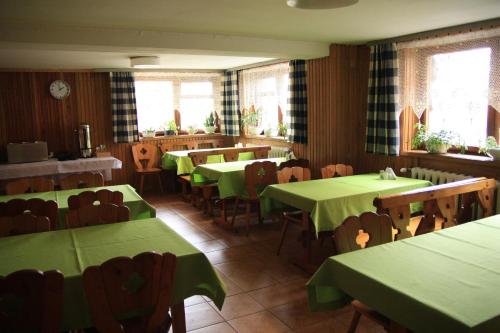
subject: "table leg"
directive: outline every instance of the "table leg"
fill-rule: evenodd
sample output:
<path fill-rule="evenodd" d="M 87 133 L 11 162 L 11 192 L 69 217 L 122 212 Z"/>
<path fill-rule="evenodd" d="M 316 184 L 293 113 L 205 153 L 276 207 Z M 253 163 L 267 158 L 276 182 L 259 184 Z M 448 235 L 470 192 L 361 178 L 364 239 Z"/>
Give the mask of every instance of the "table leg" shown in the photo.
<path fill-rule="evenodd" d="M 303 229 L 306 233 L 305 238 L 304 261 L 306 265 L 310 265 L 311 263 L 312 251 L 311 236 L 310 238 L 311 228 L 311 224 L 309 220 L 309 213 L 305 211 L 302 211 L 302 223 Z"/>
<path fill-rule="evenodd" d="M 185 316 L 184 303 L 182 300 L 181 302 L 176 304 L 172 305 L 171 311 L 172 315 L 172 327 L 173 333 L 185 333 L 186 331 L 186 323 Z"/>

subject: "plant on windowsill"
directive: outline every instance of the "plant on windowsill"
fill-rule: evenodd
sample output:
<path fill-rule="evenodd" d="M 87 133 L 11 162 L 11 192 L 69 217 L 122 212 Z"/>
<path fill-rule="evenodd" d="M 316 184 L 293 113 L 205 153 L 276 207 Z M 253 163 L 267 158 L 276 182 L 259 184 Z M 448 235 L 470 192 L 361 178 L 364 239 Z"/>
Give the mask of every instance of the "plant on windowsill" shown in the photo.
<path fill-rule="evenodd" d="M 257 135 L 257 128 L 261 119 L 261 109 L 256 109 L 252 106 L 248 111 L 244 112 L 244 114 L 242 117 L 242 122 L 246 129 L 246 133 L 249 135 Z"/>
<path fill-rule="evenodd" d="M 414 125 L 415 130 L 414 135 L 411 142 L 411 148 L 414 150 L 424 150 L 425 148 L 425 142 L 427 134 L 426 133 L 426 127 L 424 124 L 418 123 Z"/>
<path fill-rule="evenodd" d="M 216 121 L 214 116 L 214 112 L 211 112 L 205 119 L 204 123 L 205 129 L 207 133 L 211 134 L 215 133 L 216 125 Z"/>
<path fill-rule="evenodd" d="M 176 135 L 177 131 L 177 126 L 174 120 L 171 120 L 166 124 L 165 129 L 165 134 L 168 135 Z"/>
<path fill-rule="evenodd" d="M 279 124 L 278 125 L 278 136 L 281 136 L 286 139 L 288 130 L 288 128 L 286 124 L 281 123 Z"/>
<path fill-rule="evenodd" d="M 149 128 L 148 128 L 142 131 L 142 136 L 145 137 L 154 137 L 155 135 L 156 130 L 151 127 Z"/>
<path fill-rule="evenodd" d="M 452 142 L 453 136 L 449 131 L 441 130 L 440 132 L 427 134 L 425 141 L 425 147 L 428 152 L 431 153 L 445 154 L 450 147 Z"/>
<path fill-rule="evenodd" d="M 494 159 L 495 160 L 500 160 L 500 146 L 498 146 L 495 137 L 492 136 L 488 136 L 484 145 L 484 146 L 480 147 L 479 152 L 488 156 Z"/>

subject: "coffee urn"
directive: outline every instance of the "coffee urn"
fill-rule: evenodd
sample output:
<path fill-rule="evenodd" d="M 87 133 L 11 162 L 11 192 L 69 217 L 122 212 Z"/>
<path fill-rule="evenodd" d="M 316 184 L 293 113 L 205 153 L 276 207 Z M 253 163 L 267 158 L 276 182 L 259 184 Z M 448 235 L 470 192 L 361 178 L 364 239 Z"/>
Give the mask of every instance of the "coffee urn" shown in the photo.
<path fill-rule="evenodd" d="M 90 125 L 88 124 L 80 124 L 78 131 L 79 144 L 80 156 L 84 158 L 88 158 L 92 156 L 91 140 L 90 135 Z"/>

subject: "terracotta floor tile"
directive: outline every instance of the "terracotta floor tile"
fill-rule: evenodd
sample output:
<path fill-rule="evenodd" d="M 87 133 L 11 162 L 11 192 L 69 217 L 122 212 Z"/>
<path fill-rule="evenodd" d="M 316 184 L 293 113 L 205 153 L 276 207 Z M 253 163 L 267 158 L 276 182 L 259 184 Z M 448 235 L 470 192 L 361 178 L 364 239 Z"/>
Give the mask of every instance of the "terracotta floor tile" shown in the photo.
<path fill-rule="evenodd" d="M 231 320 L 228 322 L 237 332 L 242 333 L 255 333 L 259 332 L 266 333 L 275 333 L 286 332 L 290 329 L 283 323 L 269 312 L 267 311 L 257 313 L 242 317 Z"/>
<path fill-rule="evenodd" d="M 230 325 L 225 322 L 221 323 L 205 327 L 196 330 L 188 331 L 191 333 L 234 333 L 236 332 Z"/>
<path fill-rule="evenodd" d="M 199 304 L 193 305 L 185 308 L 186 322 L 186 327 L 188 331 L 219 323 L 225 320 L 207 303 L 201 303 Z"/>
<path fill-rule="evenodd" d="M 197 295 L 188 298 L 184 300 L 184 303 L 185 307 L 186 307 L 202 303 L 206 302 L 202 296 Z"/>
<path fill-rule="evenodd" d="M 251 297 L 247 294 L 238 294 L 230 297 L 226 297 L 222 310 L 219 311 L 213 303 L 209 303 L 226 321 L 258 312 L 265 309 Z"/>
<path fill-rule="evenodd" d="M 242 273 L 233 274 L 228 278 L 237 285 L 241 290 L 246 291 L 250 291 L 266 287 L 277 284 L 277 281 L 267 274 L 261 272 L 257 272 L 250 274 L 242 272 Z"/>
<path fill-rule="evenodd" d="M 339 322 L 334 319 L 327 319 L 317 323 L 299 328 L 292 331 L 298 333 L 345 333 L 349 326 L 343 323 L 344 322 Z M 356 333 L 360 333 L 357 330 Z M 379 331 L 382 332 L 384 331 Z"/>
<path fill-rule="evenodd" d="M 333 318 L 333 311 L 313 312 L 310 311 L 306 300 L 301 302 L 293 303 L 289 303 L 272 308 L 270 310 L 273 314 L 288 326 L 294 330 L 309 326 L 316 323 Z"/>
<path fill-rule="evenodd" d="M 206 253 L 227 248 L 228 247 L 224 244 L 215 239 L 209 241 L 197 243 L 195 245 L 199 250 L 205 253 Z"/>
<path fill-rule="evenodd" d="M 256 290 L 249 292 L 249 295 L 254 299 L 260 304 L 266 308 L 276 307 L 277 306 L 288 303 L 304 301 L 307 301 L 307 294 L 305 286 L 306 280 L 301 280 L 299 281 L 293 282 L 285 284 L 275 285 L 269 287 Z"/>
<path fill-rule="evenodd" d="M 229 278 L 219 271 L 217 272 L 224 283 L 226 288 L 226 297 L 241 293 L 244 291 L 239 287 Z"/>

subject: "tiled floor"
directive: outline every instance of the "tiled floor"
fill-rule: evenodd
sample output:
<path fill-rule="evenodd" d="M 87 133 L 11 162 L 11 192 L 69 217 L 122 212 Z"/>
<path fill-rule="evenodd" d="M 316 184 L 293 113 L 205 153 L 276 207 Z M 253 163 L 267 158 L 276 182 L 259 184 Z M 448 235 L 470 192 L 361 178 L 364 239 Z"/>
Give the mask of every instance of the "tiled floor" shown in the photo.
<path fill-rule="evenodd" d="M 276 332 L 346 332 L 352 316 L 352 311 L 349 306 L 335 311 L 313 313 L 308 308 L 305 284 L 310 276 L 292 263 L 302 249 L 298 240 L 299 228 L 290 228 L 281 255 L 275 256 L 280 232 L 280 224 L 270 222 L 253 226 L 248 237 L 243 231 L 239 233 L 223 228 L 189 204 L 182 201 L 179 196 L 169 195 L 146 195 L 145 199 L 157 208 L 157 216 L 198 248 L 205 253 L 226 284 L 227 294 L 223 308 L 219 311 L 210 299 L 198 295 L 185 301 L 187 330 L 194 333 L 259 332 L 271 333 Z M 382 332 L 382 328 L 362 317 L 357 333 Z M 331 250 L 331 243 L 325 241 L 321 249 L 317 243 L 315 253 L 325 255 Z"/>

